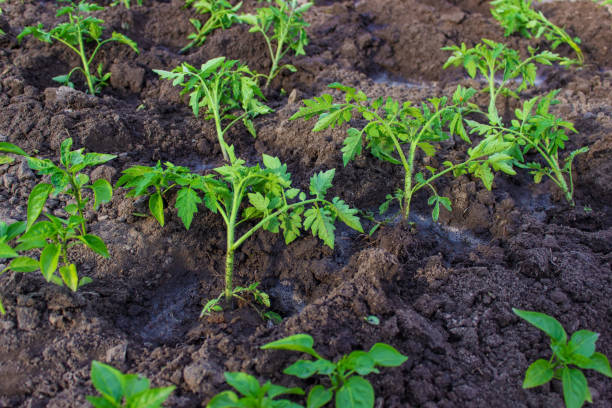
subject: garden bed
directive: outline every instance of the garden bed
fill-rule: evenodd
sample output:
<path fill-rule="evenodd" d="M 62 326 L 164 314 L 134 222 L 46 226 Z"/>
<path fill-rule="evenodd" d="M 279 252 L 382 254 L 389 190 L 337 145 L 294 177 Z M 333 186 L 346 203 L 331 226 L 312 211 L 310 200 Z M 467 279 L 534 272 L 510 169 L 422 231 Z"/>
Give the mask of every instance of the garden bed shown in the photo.
<path fill-rule="evenodd" d="M 370 236 L 339 227 L 334 251 L 307 234 L 286 247 L 282 236 L 261 231 L 246 241 L 236 254 L 236 283 L 245 285 L 257 280 L 272 299 L 272 310 L 284 317 L 280 325 L 264 321 L 246 306 L 199 319 L 203 302 L 222 291 L 225 229 L 220 219 L 202 209 L 187 232 L 175 214 L 167 213 L 163 229 L 153 218 L 136 217 L 133 212 L 146 212 L 146 202 L 126 197 L 118 188 L 112 201 L 92 216 L 92 231 L 106 241 L 112 258 L 106 260 L 86 251 L 77 252 L 76 263 L 94 282 L 74 293 L 46 282 L 40 274 L 4 274 L 0 279 L 0 292 L 8 313 L 0 319 L 0 407 L 86 407 L 85 396 L 95 393 L 88 378 L 92 359 L 101 360 L 125 371 L 144 374 L 157 386 L 176 384 L 168 407 L 198 407 L 225 388 L 224 371 L 243 371 L 286 386 L 314 384 L 280 373 L 297 358 L 293 354 L 259 350 L 260 345 L 290 334 L 307 333 L 314 337 L 318 352 L 330 358 L 385 341 L 409 358 L 402 366 L 370 375 L 379 407 L 559 407 L 564 403 L 558 382 L 531 391 L 520 388 L 529 362 L 551 355 L 546 336 L 514 315 L 512 307 L 543 312 L 558 318 L 569 332 L 586 328 L 600 333 L 597 350 L 612 356 L 612 74 L 612 18 L 607 9 L 586 1 L 545 3 L 541 8 L 551 20 L 581 39 L 586 63 L 581 69 L 544 68 L 537 86 L 523 93 L 523 99 L 561 88 L 554 112 L 577 126 L 566 148 L 591 147 L 575 160 L 576 206 L 570 208 L 552 182 L 534 183 L 528 174 L 496 176 L 492 192 L 471 176 L 443 179 L 439 188 L 453 200 L 453 212 L 441 211 L 439 223 L 432 223 L 426 196 L 418 194 L 413 201 L 412 224 L 386 224 Z M 180 2 L 145 1 L 143 6 L 108 8 L 100 14 L 109 30 L 123 32 L 139 44 L 140 55 L 119 44 L 101 50 L 100 59 L 111 72 L 111 84 L 97 98 L 80 91 L 85 84 L 76 80 L 76 90 L 58 86 L 50 78 L 66 72 L 79 61 L 59 44 L 50 45 L 28 38 L 19 45 L 15 37 L 25 25 L 55 22 L 55 1 L 10 1 L 2 6 L 0 48 L 0 138 L 42 157 L 55 158 L 62 140 L 69 136 L 85 150 L 119 155 L 91 175 L 117 181 L 123 169 L 167 160 L 203 173 L 223 163 L 213 123 L 196 117 L 170 82 L 159 79 L 152 69 L 170 70 L 185 61 L 197 66 L 218 55 L 240 60 L 256 71 L 266 71 L 270 64 L 262 37 L 249 34 L 245 24 L 214 32 L 203 46 L 180 55 L 195 15 Z M 313 121 L 288 121 L 305 99 L 321 95 L 332 81 L 355 87 L 374 97 L 385 96 L 419 103 L 433 96 L 451 96 L 457 85 L 482 87 L 459 69 L 441 69 L 449 54 L 440 47 L 488 38 L 515 46 L 545 44 L 512 36 L 508 40 L 482 0 L 362 0 L 354 1 L 319 1 L 307 14 L 309 41 L 305 56 L 290 58 L 298 72 L 283 71 L 267 92 L 267 102 L 276 112 L 255 119 L 256 140 L 240 125 L 229 132 L 227 139 L 251 165 L 264 153 L 281 158 L 293 176 L 294 184 L 305 190 L 314 172 L 336 167 L 333 193 L 358 209 L 373 210 L 404 181 L 400 169 L 366 153 L 344 167 L 340 151 L 347 127 L 312 133 Z M 0 166 L 0 220 L 25 220 L 27 196 L 38 179 L 22 160 Z M 587 373 L 595 408 L 612 406 L 610 380 L 596 373 Z M 453 154 L 454 145 L 444 143 L 440 162 Z M 51 213 L 63 206 L 61 196 L 46 205 Z M 366 316 L 377 315 L 381 325 L 368 324 Z M 250 0 L 242 8 L 252 10 L 259 4 Z M 560 54 L 571 55 L 570 48 L 559 47 Z"/>

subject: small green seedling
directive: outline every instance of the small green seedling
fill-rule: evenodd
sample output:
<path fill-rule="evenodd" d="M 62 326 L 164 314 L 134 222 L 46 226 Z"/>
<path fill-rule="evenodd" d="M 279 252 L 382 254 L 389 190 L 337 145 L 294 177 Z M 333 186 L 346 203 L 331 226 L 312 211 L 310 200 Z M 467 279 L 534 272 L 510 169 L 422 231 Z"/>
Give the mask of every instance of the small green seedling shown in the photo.
<path fill-rule="evenodd" d="M 224 139 L 225 132 L 241 119 L 252 136 L 256 138 L 256 132 L 252 120 L 256 116 L 269 113 L 272 109 L 263 104 L 259 99 L 264 99 L 258 84 L 257 77 L 246 65 L 241 65 L 235 60 L 226 60 L 224 56 L 209 60 L 198 69 L 184 62 L 172 71 L 154 70 L 161 78 L 172 80 L 174 86 L 179 85 L 183 87 L 180 95 L 190 94 L 189 104 L 197 118 L 201 107 L 205 108 L 206 118 L 213 118 L 214 120 L 218 139 L 224 160 L 228 161 L 227 145 Z M 222 120 L 228 120 L 231 122 L 223 128 Z"/>
<path fill-rule="evenodd" d="M 2 36 L 6 34 L 3 30 L 0 29 L 0 36 Z M 3 3 L 7 0 L 0 0 L 0 3 Z M 0 7 L 0 15 L 2 14 L 2 10 Z"/>
<path fill-rule="evenodd" d="M 120 4 L 122 4 L 126 7 L 125 8 L 129 10 L 131 6 L 131 0 L 115 0 L 109 5 L 112 7 L 114 7 Z M 142 0 L 136 0 L 136 4 L 139 6 L 142 6 Z"/>
<path fill-rule="evenodd" d="M 495 170 L 500 170 L 509 174 L 516 174 L 510 165 L 512 157 L 503 152 L 513 145 L 494 135 L 483 140 L 476 146 L 468 150 L 468 158 L 458 163 L 444 162 L 441 169 L 425 165 L 428 175 L 416 171 L 416 155 L 419 148 L 426 156 L 435 156 L 437 148 L 434 144 L 448 140 L 456 134 L 467 143 L 471 143 L 464 127 L 464 115 L 471 112 L 472 105 L 467 103 L 476 91 L 459 86 L 450 101 L 445 97 L 431 99 L 420 107 L 412 105 L 409 101 L 402 104 L 389 98 L 372 100 L 361 91 L 335 83 L 328 86 L 346 93 L 343 103 L 334 103 L 332 95 L 327 94 L 304 101 L 305 106 L 292 116 L 292 120 L 299 118 L 309 119 L 318 115 L 318 120 L 313 130 L 319 131 L 341 125 L 349 121 L 358 113 L 367 123 L 362 129 L 350 128 L 342 149 L 344 165 L 361 153 L 364 138 L 371 153 L 378 159 L 403 166 L 404 172 L 404 187 L 392 195 L 387 195 L 387 200 L 380 207 L 381 214 L 387 211 L 391 201 L 395 200 L 399 202 L 404 220 L 408 220 L 412 198 L 423 187 L 432 191 L 428 203 L 433 206 L 432 217 L 437 222 L 441 205 L 451 211 L 451 199 L 439 195 L 433 183 L 444 174 L 451 173 L 456 176 L 469 173 L 481 179 L 487 189 L 491 189 Z M 403 151 L 406 143 L 409 147 L 408 154 Z"/>
<path fill-rule="evenodd" d="M 539 359 L 530 365 L 526 373 L 522 388 L 533 388 L 547 383 L 553 379 L 562 380 L 564 401 L 567 408 L 581 408 L 585 401 L 593 403 L 587 381 L 581 369 L 592 369 L 612 379 L 612 371 L 607 357 L 603 354 L 595 351 L 599 334 L 586 330 L 580 330 L 574 333 L 568 341 L 567 335 L 561 324 L 554 318 L 542 313 L 513 309 L 514 313 L 534 326 L 543 331 L 550 337 L 552 353 L 550 360 Z"/>
<path fill-rule="evenodd" d="M 304 395 L 304 391 L 299 388 L 288 388 L 273 384 L 269 381 L 262 385 L 259 382 L 255 377 L 241 372 L 226 372 L 224 375 L 228 384 L 238 391 L 244 397 L 240 397 L 234 392 L 229 390 L 221 392 L 211 399 L 206 408 L 301 408 L 303 406 L 285 399 L 277 399 L 277 397 L 288 395 Z"/>
<path fill-rule="evenodd" d="M 70 78 L 76 71 L 80 71 L 85 77 L 89 91 L 93 95 L 99 93 L 103 87 L 107 85 L 110 78 L 110 73 L 103 73 L 103 66 L 101 62 L 97 67 L 96 73 L 92 72 L 92 64 L 100 48 L 107 43 L 116 42 L 127 45 L 137 53 L 139 52 L 136 43 L 124 35 L 113 31 L 110 38 L 102 40 L 103 20 L 87 14 L 105 9 L 94 3 L 89 3 L 83 0 L 77 4 L 71 2 L 68 6 L 61 7 L 56 13 L 57 17 L 67 15 L 70 21 L 59 24 L 47 32 L 41 22 L 36 26 L 27 26 L 17 37 L 20 42 L 26 36 L 31 35 L 43 42 L 51 43 L 55 40 L 65 45 L 79 56 L 81 61 L 81 66 L 73 68 L 68 74 L 55 77 L 52 79 L 66 86 L 75 87 Z M 94 46 L 91 54 L 87 54 L 88 48 L 87 43 L 92 43 Z"/>
<path fill-rule="evenodd" d="M 264 349 L 287 350 L 305 353 L 311 356 L 314 360 L 299 360 L 285 369 L 283 373 L 304 379 L 309 378 L 316 374 L 328 377 L 332 386 L 315 385 L 308 394 L 307 401 L 307 408 L 320 408 L 329 403 L 335 397 L 335 408 L 349 408 L 354 407 L 373 408 L 375 399 L 374 390 L 370 382 L 363 377 L 371 373 L 379 373 L 377 367 L 398 367 L 408 359 L 391 346 L 383 343 L 376 343 L 368 352 L 362 351 L 354 351 L 347 355 L 341 357 L 336 363 L 324 358 L 313 349 L 313 338 L 306 334 L 298 334 L 269 343 L 260 348 Z"/>
<path fill-rule="evenodd" d="M 545 17 L 543 13 L 532 8 L 533 0 L 495 0 L 491 2 L 491 12 L 493 16 L 505 30 L 505 36 L 509 36 L 517 32 L 524 37 L 529 38 L 539 38 L 543 36 L 546 40 L 552 43 L 551 47 L 554 51 L 560 44 L 566 44 L 572 48 L 576 54 L 577 60 L 568 60 L 567 63 L 576 63 L 581 66 L 584 61 L 584 57 L 579 45 L 581 41 L 578 37 L 573 38 L 567 34 L 567 32 L 554 24 Z"/>
<path fill-rule="evenodd" d="M 549 51 L 538 52 L 529 46 L 529 57 L 523 60 L 517 51 L 507 47 L 503 44 L 483 38 L 482 42 L 473 47 L 468 49 L 464 42 L 460 47 L 452 46 L 441 48 L 446 51 L 452 51 L 452 54 L 444 64 L 443 69 L 453 66 L 463 66 L 471 78 L 475 78 L 480 73 L 486 80 L 488 85 L 482 92 L 489 92 L 489 104 L 487 114 L 490 122 L 496 124 L 502 122 L 496 106 L 499 95 L 519 99 L 518 94 L 529 86 L 534 86 L 537 76 L 537 67 L 536 63 L 549 66 L 556 62 L 566 66 L 569 60 Z M 500 72 L 503 77 L 497 79 Z"/>
<path fill-rule="evenodd" d="M 186 0 L 186 6 L 191 6 L 200 14 L 209 14 L 208 20 L 204 23 L 197 19 L 189 19 L 196 30 L 196 32 L 189 34 L 188 39 L 192 41 L 179 51 L 184 52 L 192 47 L 203 45 L 208 35 L 213 31 L 217 29 L 227 29 L 234 23 L 240 20 L 236 14 L 242 5 L 241 1 L 234 6 L 227 0 Z"/>
<path fill-rule="evenodd" d="M 91 183 L 89 177 L 81 171 L 86 168 L 100 165 L 114 159 L 115 155 L 92 153 L 83 154 L 83 149 L 71 150 L 73 140 L 69 138 L 62 142 L 60 149 L 60 164 L 57 165 L 48 159 L 40 159 L 28 156 L 21 148 L 6 142 L 0 142 L 0 152 L 15 154 L 26 158 L 30 167 L 41 175 L 48 176 L 51 183 L 41 182 L 33 188 L 28 199 L 27 210 L 27 222 L 0 227 L 0 258 L 12 259 L 10 263 L 0 274 L 9 271 L 26 273 L 40 270 L 46 280 L 61 286 L 64 284 L 74 291 L 84 284 L 91 282 L 91 278 L 83 277 L 79 279 L 76 265 L 69 261 L 68 251 L 76 245 L 84 245 L 107 259 L 109 255 L 106 245 L 100 237 L 88 233 L 85 211 L 90 201 L 85 195 L 85 190 L 91 190 L 94 198 L 93 211 L 97 210 L 100 204 L 108 202 L 112 199 L 112 188 L 108 181 L 101 179 Z M 69 196 L 74 201 L 63 208 L 69 217 L 62 218 L 49 214 L 44 214 L 48 221 L 38 221 L 49 196 L 63 194 Z M 36 249 L 40 250 L 39 260 L 19 253 Z M 16 241 L 14 248 L 9 245 L 12 240 Z M 59 266 L 59 276 L 55 275 Z"/>
<path fill-rule="evenodd" d="M 176 387 L 172 386 L 161 388 L 150 388 L 150 381 L 142 376 L 133 374 L 124 374 L 112 367 L 104 364 L 97 361 L 93 361 L 91 367 L 91 380 L 95 388 L 102 396 L 87 396 L 86 399 L 96 408 L 160 408 Z"/>
<path fill-rule="evenodd" d="M 273 6 L 258 8 L 256 15 L 250 14 L 244 14 L 239 17 L 241 21 L 252 26 L 250 32 L 263 34 L 272 63 L 265 86 L 266 90 L 272 81 L 284 68 L 296 73 L 296 68 L 290 64 L 279 66 L 281 60 L 287 53 L 293 50 L 296 56 L 305 55 L 304 47 L 308 44 L 308 38 L 305 29 L 308 25 L 303 18 L 303 14 L 311 8 L 313 3 L 309 2 L 299 5 L 297 0 L 276 0 L 277 7 Z"/>
<path fill-rule="evenodd" d="M 329 247 L 334 248 L 335 219 L 339 219 L 348 226 L 363 233 L 356 209 L 352 209 L 343 201 L 336 196 L 331 202 L 325 199 L 326 192 L 332 187 L 334 169 L 313 175 L 310 184 L 310 192 L 313 198 L 307 198 L 306 193 L 291 187 L 291 175 L 287 171 L 287 167 L 277 158 L 263 154 L 263 168 L 258 164 L 254 166 L 245 166 L 245 160 L 237 159 L 232 145 L 228 150 L 231 164 L 219 167 L 214 170 L 218 175 L 181 175 L 184 179 L 168 181 L 163 178 L 144 171 L 142 165 L 136 170 L 127 169 L 119 182 L 134 191 L 129 194 L 136 196 L 156 195 L 161 191 L 166 190 L 169 183 L 181 184 L 181 201 L 177 195 L 176 206 L 180 212 L 187 213 L 192 218 L 202 200 L 198 194 L 204 194 L 204 205 L 214 213 L 221 216 L 226 225 L 227 236 L 226 249 L 225 287 L 224 294 L 226 304 L 230 304 L 234 294 L 233 279 L 235 251 L 250 237 L 257 231 L 262 228 L 273 233 L 283 232 L 287 245 L 299 236 L 302 227 L 322 239 Z M 240 236 L 236 235 L 239 225 L 251 221 L 259 221 Z M 213 310 L 218 310 L 217 303 L 208 302 L 203 314 Z M 151 185 L 151 178 L 155 178 L 156 182 L 162 185 Z M 242 204 L 246 198 L 249 202 L 244 209 Z M 157 212 L 160 206 L 154 203 L 153 207 Z M 250 292 L 257 298 L 256 292 Z"/>
<path fill-rule="evenodd" d="M 557 55 L 546 51 L 537 54 L 530 48 L 530 57 L 522 61 L 517 52 L 500 44 L 487 40 L 468 50 L 464 44 L 460 47 L 445 47 L 454 53 L 443 67 L 463 65 L 472 78 L 479 72 L 486 78 L 489 85 L 485 90 L 489 93 L 489 105 L 486 113 L 476 107 L 472 110 L 487 117 L 489 125 L 466 119 L 466 124 L 471 128 L 470 132 L 489 137 L 501 137 L 514 146 L 504 153 L 512 155 L 514 166 L 528 169 L 533 176 L 536 183 L 540 182 L 544 176 L 549 177 L 563 192 L 570 205 L 574 205 L 573 196 L 574 189 L 572 173 L 572 162 L 576 155 L 587 152 L 589 147 L 582 147 L 570 153 L 562 165 L 559 156 L 559 150 L 563 150 L 568 139 L 566 131 L 577 132 L 571 123 L 560 119 L 549 112 L 550 106 L 559 103 L 554 98 L 558 91 L 554 91 L 542 98 L 536 97 L 524 102 L 522 109 L 515 109 L 515 117 L 510 126 L 504 125 L 502 119 L 497 110 L 496 102 L 499 95 L 504 95 L 518 97 L 517 93 L 534 84 L 537 72 L 536 63 L 547 65 L 563 60 Z M 534 161 L 527 162 L 525 155 L 531 150 L 535 150 L 544 161 L 544 165 Z M 514 78 L 520 78 L 520 83 L 517 89 L 513 90 L 507 87 Z M 497 83 L 495 75 L 499 72 L 503 72 L 503 79 Z"/>

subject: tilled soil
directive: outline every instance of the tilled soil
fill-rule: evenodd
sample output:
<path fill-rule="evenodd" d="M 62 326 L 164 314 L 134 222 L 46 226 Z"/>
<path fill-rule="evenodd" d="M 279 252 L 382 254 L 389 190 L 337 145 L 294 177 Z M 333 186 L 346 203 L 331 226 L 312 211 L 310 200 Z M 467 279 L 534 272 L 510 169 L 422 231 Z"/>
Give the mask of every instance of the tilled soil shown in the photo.
<path fill-rule="evenodd" d="M 198 407 L 225 388 L 223 371 L 243 371 L 285 385 L 310 386 L 315 383 L 279 374 L 297 355 L 259 350 L 261 344 L 295 333 L 311 333 L 321 354 L 330 358 L 383 341 L 409 356 L 405 365 L 369 377 L 376 389 L 377 407 L 560 407 L 563 403 L 559 383 L 527 391 L 520 387 L 529 362 L 550 356 L 546 336 L 512 314 L 511 307 L 541 311 L 558 318 L 569 332 L 589 328 L 601 334 L 597 349 L 612 356 L 612 159 L 612 57 L 612 18 L 607 10 L 588 1 L 545 3 L 541 8 L 550 19 L 581 39 L 586 62 L 582 69 L 542 69 L 539 86 L 524 93 L 525 98 L 561 88 L 554 112 L 577 125 L 567 150 L 588 144 L 590 151 L 576 159 L 576 207 L 569 207 L 551 183 L 533 184 L 528 175 L 497 176 L 491 193 L 469 176 L 441 181 L 441 190 L 453 199 L 453 213 L 443 210 L 438 225 L 431 222 L 425 196 L 415 197 L 411 226 L 386 224 L 371 237 L 340 228 L 334 251 L 308 235 L 285 247 L 282 238 L 262 231 L 244 243 L 237 255 L 237 284 L 259 281 L 284 321 L 274 326 L 246 306 L 208 319 L 198 319 L 202 303 L 221 291 L 225 233 L 223 223 L 203 208 L 187 232 L 174 213 L 165 227 L 132 214 L 144 211 L 144 202 L 127 198 L 122 190 L 97 214 L 90 214 L 93 231 L 105 240 L 113 257 L 107 261 L 82 250 L 76 254 L 79 270 L 95 280 L 76 293 L 46 283 L 40 274 L 4 274 L 0 280 L 0 293 L 9 313 L 0 319 L 0 407 L 86 407 L 85 395 L 94 393 L 88 375 L 93 358 L 149 377 L 155 386 L 177 385 L 167 407 Z M 44 157 L 55 158 L 61 141 L 70 135 L 79 147 L 120 156 L 90 175 L 116 181 L 126 167 L 166 160 L 203 172 L 222 163 L 212 123 L 195 118 L 170 82 L 159 80 L 152 69 L 171 69 L 184 60 L 195 65 L 220 55 L 239 59 L 258 71 L 270 68 L 263 40 L 240 25 L 210 35 L 204 46 L 179 55 L 190 29 L 188 18 L 196 16 L 179 2 L 144 0 L 144 6 L 109 8 L 100 14 L 109 30 L 121 31 L 139 43 L 140 55 L 119 44 L 103 49 L 99 60 L 112 72 L 111 85 L 98 97 L 55 85 L 51 78 L 79 62 L 60 45 L 48 45 L 29 38 L 19 45 L 15 37 L 25 25 L 55 22 L 53 1 L 9 1 L 0 17 L 0 28 L 9 34 L 0 38 L 0 138 Z M 331 81 L 359 87 L 372 97 L 384 95 L 419 102 L 433 96 L 451 95 L 457 84 L 481 87 L 459 70 L 441 70 L 448 55 L 439 48 L 464 41 L 471 46 L 482 37 L 503 41 L 503 31 L 491 17 L 486 2 L 474 0 L 362 0 L 354 1 L 318 1 L 308 16 L 310 41 L 306 56 L 290 58 L 299 72 L 279 75 L 266 96 L 275 113 L 256 119 L 257 140 L 237 126 L 228 137 L 242 157 L 253 163 L 264 153 L 280 157 L 288 165 L 296 184 L 304 188 L 313 172 L 336 167 L 335 191 L 352 206 L 372 210 L 403 181 L 400 169 L 365 155 L 343 168 L 340 151 L 347 127 L 313 134 L 312 122 L 288 121 L 304 98 L 320 95 Z M 28 193 L 39 180 L 20 160 L 0 167 L 0 220 L 24 220 Z M 588 373 L 594 407 L 612 407 L 610 379 Z M 466 148 L 451 143 L 445 146 L 439 162 Z M 544 44 L 513 37 L 506 40 L 513 48 Z M 50 213 L 63 208 L 63 196 L 47 203 Z M 380 317 L 381 325 L 372 326 L 363 319 L 370 314 Z M 242 7 L 249 11 L 258 5 L 251 0 Z M 559 52 L 570 56 L 570 50 L 560 46 Z"/>

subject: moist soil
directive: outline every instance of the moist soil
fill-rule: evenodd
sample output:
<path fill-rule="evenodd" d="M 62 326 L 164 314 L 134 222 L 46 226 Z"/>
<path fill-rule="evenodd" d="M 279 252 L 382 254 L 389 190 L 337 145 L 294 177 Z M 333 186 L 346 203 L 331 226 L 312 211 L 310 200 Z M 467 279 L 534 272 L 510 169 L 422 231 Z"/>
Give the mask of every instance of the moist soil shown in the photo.
<path fill-rule="evenodd" d="M 591 151 L 575 159 L 576 207 L 570 207 L 549 181 L 534 185 L 528 174 L 496 177 L 492 192 L 470 176 L 441 180 L 440 189 L 453 200 L 453 212 L 442 211 L 439 223 L 432 223 L 424 194 L 413 199 L 412 224 L 386 224 L 371 236 L 339 228 L 335 251 L 308 235 L 285 247 L 282 237 L 261 231 L 246 241 L 237 253 L 236 284 L 258 283 L 272 298 L 272 310 L 284 317 L 280 325 L 264 321 L 246 305 L 206 319 L 198 318 L 203 302 L 221 292 L 225 238 L 224 223 L 202 207 L 188 232 L 170 209 L 165 227 L 133 213 L 146 212 L 146 204 L 117 190 L 112 201 L 90 217 L 93 232 L 105 239 L 112 256 L 106 260 L 82 250 L 74 254 L 80 272 L 94 281 L 75 293 L 45 282 L 40 274 L 4 274 L 0 279 L 0 293 L 8 311 L 0 320 L 0 407 L 87 407 L 85 396 L 95 393 L 88 376 L 92 359 L 150 377 L 154 386 L 177 385 L 168 407 L 200 407 L 226 387 L 224 371 L 243 371 L 283 385 L 309 387 L 316 383 L 282 375 L 281 370 L 297 359 L 296 353 L 261 351 L 261 344 L 295 333 L 310 333 L 320 354 L 331 358 L 381 342 L 390 343 L 409 358 L 405 364 L 369 376 L 376 391 L 376 407 L 562 407 L 563 401 L 559 382 L 528 391 L 520 387 L 529 362 L 551 356 L 545 335 L 514 316 L 511 307 L 545 312 L 559 319 L 569 332 L 589 328 L 601 334 L 597 349 L 612 356 L 612 85 L 612 18 L 607 9 L 588 1 L 544 3 L 540 8 L 554 22 L 581 39 L 586 63 L 582 69 L 548 68 L 540 71 L 538 86 L 523 93 L 522 99 L 561 89 L 554 112 L 577 125 L 566 150 L 588 145 Z M 66 72 L 79 61 L 60 44 L 49 45 L 28 37 L 20 44 L 15 37 L 25 25 L 55 23 L 55 1 L 25 1 L 4 3 L 0 26 L 8 34 L 0 39 L 0 140 L 12 142 L 42 157 L 57 158 L 59 143 L 68 136 L 86 150 L 115 154 L 119 157 L 91 173 L 92 179 L 104 177 L 115 182 L 126 167 L 166 160 L 205 173 L 222 162 L 212 123 L 193 116 L 176 87 L 159 79 L 152 69 L 171 69 L 184 60 L 195 66 L 220 55 L 241 60 L 257 71 L 270 68 L 264 41 L 240 25 L 212 34 L 203 46 L 180 55 L 190 29 L 189 18 L 198 17 L 179 1 L 144 0 L 143 6 L 109 8 L 99 13 L 108 29 L 123 32 L 139 44 L 139 55 L 122 45 L 107 45 L 98 58 L 112 74 L 110 85 L 97 98 L 84 94 L 82 78 L 76 78 L 76 90 L 59 86 L 50 79 Z M 491 17 L 485 0 L 360 0 L 356 1 L 318 1 L 309 14 L 307 56 L 290 57 L 298 72 L 280 74 L 265 96 L 276 112 L 256 119 L 257 139 L 237 125 L 227 137 L 242 157 L 255 164 L 265 152 L 286 162 L 297 186 L 304 188 L 313 172 L 336 167 L 334 192 L 355 207 L 373 210 L 403 182 L 400 167 L 380 162 L 367 153 L 343 168 L 340 150 L 347 127 L 312 133 L 313 122 L 288 121 L 303 99 L 323 94 L 331 81 L 357 87 L 374 97 L 385 96 L 418 102 L 434 96 L 451 95 L 457 85 L 482 87 L 458 69 L 441 70 L 448 55 L 440 47 L 488 38 L 522 49 L 547 44 L 515 37 L 504 39 L 503 31 Z M 25 220 L 28 193 L 40 179 L 21 160 L 0 167 L 0 220 Z M 588 372 L 594 408 L 612 407 L 610 379 Z M 466 149 L 452 142 L 442 146 L 439 162 Z M 47 211 L 61 214 L 65 196 L 49 200 Z M 371 314 L 381 318 L 377 327 L 363 319 Z M 259 3 L 247 0 L 242 9 L 253 10 Z M 571 56 L 571 49 L 560 46 L 557 51 Z"/>

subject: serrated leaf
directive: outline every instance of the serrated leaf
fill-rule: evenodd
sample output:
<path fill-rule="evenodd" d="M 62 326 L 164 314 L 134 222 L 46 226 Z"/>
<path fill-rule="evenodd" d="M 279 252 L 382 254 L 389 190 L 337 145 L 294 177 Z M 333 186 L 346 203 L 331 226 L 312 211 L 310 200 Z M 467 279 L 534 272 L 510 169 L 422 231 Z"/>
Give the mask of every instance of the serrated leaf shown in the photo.
<path fill-rule="evenodd" d="M 335 238 L 334 234 L 335 228 L 331 215 L 327 209 L 323 208 L 310 208 L 305 213 L 304 227 L 306 230 L 310 229 L 314 237 L 318 237 L 333 250 Z"/>
<path fill-rule="evenodd" d="M 359 211 L 356 209 L 351 208 L 342 200 L 335 196 L 332 201 L 335 214 L 341 221 L 351 228 L 362 233 L 363 233 L 363 229 L 359 219 L 356 215 Z"/>
<path fill-rule="evenodd" d="M 349 161 L 354 159 L 357 155 L 361 154 L 362 150 L 362 132 L 354 128 L 350 128 L 347 132 L 349 136 L 344 139 L 343 144 L 344 145 L 341 150 L 343 154 L 343 164 L 345 168 Z"/>
<path fill-rule="evenodd" d="M 194 215 L 197 211 L 197 205 L 203 201 L 192 188 L 184 188 L 178 191 L 175 205 L 178 210 L 178 215 L 181 219 L 186 229 L 189 230 Z"/>
<path fill-rule="evenodd" d="M 331 169 L 324 172 L 317 173 L 311 177 L 310 182 L 310 193 L 318 198 L 324 198 L 326 194 L 328 189 L 332 187 L 332 183 L 335 173 L 335 169 Z"/>

